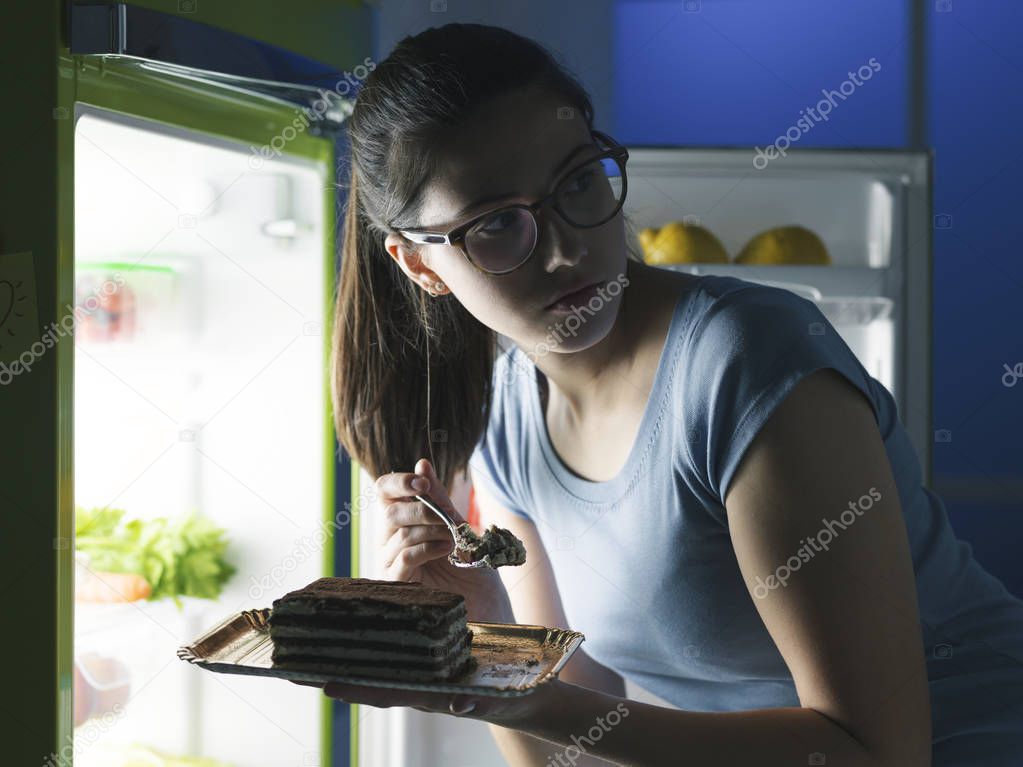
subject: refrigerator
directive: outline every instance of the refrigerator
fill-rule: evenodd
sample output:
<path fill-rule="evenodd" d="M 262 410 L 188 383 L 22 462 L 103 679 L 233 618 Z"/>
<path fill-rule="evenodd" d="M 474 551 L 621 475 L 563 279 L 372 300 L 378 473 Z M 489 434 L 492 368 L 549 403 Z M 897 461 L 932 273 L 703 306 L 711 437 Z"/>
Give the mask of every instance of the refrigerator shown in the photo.
<path fill-rule="evenodd" d="M 641 254 L 640 232 L 676 222 L 709 230 L 719 241 L 729 262 L 671 264 L 662 268 L 698 274 L 719 274 L 783 288 L 814 302 L 866 369 L 893 394 L 901 418 L 918 453 L 925 483 L 930 483 L 931 443 L 942 438 L 941 432 L 931 433 L 931 219 L 932 159 L 930 153 L 894 150 L 822 149 L 793 150 L 765 165 L 754 147 L 629 147 L 628 183 L 624 214 L 632 250 Z M 464 767 L 498 767 L 505 764 L 484 724 L 405 709 L 379 710 L 357 723 L 362 740 L 375 745 L 361 752 L 358 767 L 429 767 L 440 763 Z M 746 245 L 765 232 L 794 225 L 812 231 L 825 246 L 829 263 L 807 265 L 734 263 Z M 369 572 L 379 565 L 373 521 L 377 514 L 364 514 L 358 553 L 361 566 Z M 453 489 L 452 500 L 467 518 L 472 518 L 471 487 L 461 478 Z M 660 705 L 668 704 L 626 679 L 627 697 Z M 361 471 L 357 480 L 368 489 L 373 478 Z"/>
<path fill-rule="evenodd" d="M 238 610 L 270 606 L 272 600 L 321 576 L 351 572 L 350 526 L 336 522 L 348 503 L 352 467 L 334 439 L 327 372 L 335 286 L 337 229 L 343 197 L 337 167 L 345 161 L 342 129 L 359 83 L 371 70 L 372 10 L 353 0 L 312 0 L 290 8 L 265 0 L 238 4 L 221 0 L 140 0 L 131 3 L 46 1 L 23 23 L 3 25 L 4 93 L 25 110 L 13 130 L 0 233 L 0 370 L 4 439 L 3 547 L 5 606 L 21 628 L 3 641 L 12 695 L 4 715 L 22 734 L 5 739 L 4 764 L 279 767 L 283 765 L 350 765 L 354 747 L 349 706 L 287 681 L 208 673 L 180 660 L 175 651 Z M 153 594 L 103 585 L 109 560 L 86 546 L 103 536 L 75 524 L 95 509 L 123 515 L 110 550 L 141 529 L 148 543 L 124 544 L 124 556 L 144 558 Z"/>
<path fill-rule="evenodd" d="M 180 662 L 173 652 L 234 611 L 259 606 L 324 574 L 375 576 L 378 555 L 372 478 L 338 449 L 331 426 L 326 375 L 340 204 L 336 167 L 346 159 L 338 137 L 372 45 L 372 11 L 356 0 L 310 0 L 287 9 L 272 0 L 247 0 L 244 13 L 227 0 L 136 0 L 126 3 L 45 0 L 28 20 L 0 26 L 3 92 L 23 108 L 18 120 L 6 120 L 8 183 L 0 186 L 0 428 L 11 437 L 0 441 L 0 560 L 4 606 L 13 617 L 5 642 L 8 696 L 0 709 L 19 736 L 6 739 L 4 764 L 117 765 L 122 759 L 190 758 L 193 764 L 484 767 L 503 764 L 484 723 L 409 710 L 347 706 L 286 682 L 211 674 Z M 630 147 L 627 217 L 632 233 L 681 219 L 710 228 L 733 256 L 750 237 L 771 227 L 800 223 L 819 234 L 834 260 L 830 266 L 687 264 L 670 268 L 730 274 L 786 287 L 815 301 L 871 373 L 891 389 L 928 475 L 930 451 L 930 156 L 910 152 L 804 150 L 757 169 L 752 148 Z M 75 604 L 75 591 L 92 577 L 90 560 L 76 555 L 75 507 L 117 509 L 143 524 L 198 515 L 222 533 L 233 572 L 215 598 Z M 473 520 L 472 489 L 463 477 L 450 493 L 463 514 Z M 630 698 L 656 700 L 629 684 Z M 351 523 L 335 524 L 346 509 Z"/>

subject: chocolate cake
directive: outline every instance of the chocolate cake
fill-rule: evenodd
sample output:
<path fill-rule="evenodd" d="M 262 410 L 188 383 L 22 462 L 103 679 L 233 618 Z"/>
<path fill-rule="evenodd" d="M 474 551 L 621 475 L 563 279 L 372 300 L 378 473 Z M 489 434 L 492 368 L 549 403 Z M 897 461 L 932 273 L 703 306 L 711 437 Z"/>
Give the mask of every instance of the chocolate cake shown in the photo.
<path fill-rule="evenodd" d="M 471 562 L 483 562 L 487 567 L 494 568 L 506 565 L 520 565 L 525 562 L 526 554 L 524 546 L 518 538 L 508 530 L 492 525 L 479 537 L 468 523 L 462 523 L 456 528 L 455 547 L 449 557 L 452 561 Z"/>
<path fill-rule="evenodd" d="M 443 681 L 459 676 L 473 667 L 470 649 L 472 634 L 467 627 L 466 603 L 461 595 L 427 587 L 418 582 L 325 577 L 274 601 L 269 618 L 270 633 L 274 646 L 272 658 L 275 665 L 285 668 L 349 676 L 361 676 L 410 681 Z"/>

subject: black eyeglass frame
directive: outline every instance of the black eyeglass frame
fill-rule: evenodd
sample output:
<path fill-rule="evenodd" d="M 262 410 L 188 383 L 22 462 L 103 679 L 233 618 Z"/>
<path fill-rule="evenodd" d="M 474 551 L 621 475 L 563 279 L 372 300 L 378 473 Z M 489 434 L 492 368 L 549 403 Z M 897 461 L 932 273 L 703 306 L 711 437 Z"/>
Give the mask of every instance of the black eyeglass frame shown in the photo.
<path fill-rule="evenodd" d="M 613 218 L 623 207 L 627 191 L 626 163 L 629 156 L 628 149 L 601 131 L 591 130 L 592 135 L 607 146 L 605 150 L 576 164 L 559 176 L 551 192 L 533 204 L 518 203 L 501 206 L 482 213 L 446 232 L 440 232 L 417 229 L 397 231 L 411 241 L 421 244 L 444 244 L 458 247 L 469 263 L 482 272 L 493 275 L 503 275 L 520 268 L 530 259 L 539 240 L 539 223 L 536 215 L 546 206 L 551 205 L 565 221 L 577 228 L 593 228 L 603 225 Z M 502 271 L 493 271 L 486 269 L 472 259 L 465 244 L 465 238 L 469 230 L 483 219 L 509 209 L 525 209 L 531 214 L 535 231 L 534 245 L 518 264 Z M 597 223 L 586 225 L 578 224 L 565 214 L 556 200 L 552 203 L 562 182 L 577 170 L 596 161 L 612 158 L 619 166 L 622 189 L 620 197 L 613 211 Z"/>

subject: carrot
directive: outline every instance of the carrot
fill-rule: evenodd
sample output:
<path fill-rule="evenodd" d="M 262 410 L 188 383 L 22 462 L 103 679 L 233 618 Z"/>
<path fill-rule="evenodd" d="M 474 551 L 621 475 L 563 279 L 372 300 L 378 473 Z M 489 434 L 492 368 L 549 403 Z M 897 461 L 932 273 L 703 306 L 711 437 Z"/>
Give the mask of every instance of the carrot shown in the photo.
<path fill-rule="evenodd" d="M 86 602 L 130 602 L 146 598 L 152 593 L 151 585 L 143 576 L 135 574 L 96 572 L 82 582 L 76 583 L 75 601 Z"/>

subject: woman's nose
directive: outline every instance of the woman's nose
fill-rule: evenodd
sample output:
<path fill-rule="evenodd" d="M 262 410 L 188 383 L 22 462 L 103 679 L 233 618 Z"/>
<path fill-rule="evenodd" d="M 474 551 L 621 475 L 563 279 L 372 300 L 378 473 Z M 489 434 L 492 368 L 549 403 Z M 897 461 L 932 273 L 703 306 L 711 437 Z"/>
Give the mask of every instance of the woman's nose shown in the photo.
<path fill-rule="evenodd" d="M 540 229 L 537 247 L 546 271 L 552 272 L 561 266 L 575 266 L 586 255 L 587 251 L 579 230 L 567 222 L 555 211 L 548 209 L 540 212 Z"/>

